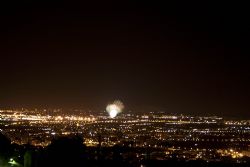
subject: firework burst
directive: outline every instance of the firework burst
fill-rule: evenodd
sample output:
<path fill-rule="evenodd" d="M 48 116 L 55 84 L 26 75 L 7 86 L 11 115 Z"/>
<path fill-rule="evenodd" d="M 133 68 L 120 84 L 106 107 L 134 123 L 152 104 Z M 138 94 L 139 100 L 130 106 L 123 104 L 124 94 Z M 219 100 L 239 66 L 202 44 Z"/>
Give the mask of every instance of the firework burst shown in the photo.
<path fill-rule="evenodd" d="M 111 118 L 115 118 L 119 113 L 121 113 L 124 108 L 124 106 L 122 102 L 118 100 L 117 100 L 112 103 L 107 105 L 106 110 L 109 114 L 109 115 Z"/>

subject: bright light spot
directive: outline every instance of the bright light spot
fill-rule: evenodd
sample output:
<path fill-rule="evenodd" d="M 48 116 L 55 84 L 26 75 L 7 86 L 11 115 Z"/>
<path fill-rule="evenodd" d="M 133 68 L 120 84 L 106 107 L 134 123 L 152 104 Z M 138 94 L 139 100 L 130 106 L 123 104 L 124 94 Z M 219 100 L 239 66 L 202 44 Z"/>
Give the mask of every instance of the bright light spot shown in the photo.
<path fill-rule="evenodd" d="M 11 157 L 8 163 L 12 165 L 17 165 L 17 162 L 12 158 Z"/>
<path fill-rule="evenodd" d="M 117 110 L 111 110 L 109 114 L 111 118 L 112 118 L 116 117 L 118 113 Z"/>
<path fill-rule="evenodd" d="M 123 103 L 121 101 L 117 100 L 118 101 L 114 101 L 111 105 L 110 103 L 106 108 L 106 111 L 110 114 L 108 115 L 112 118 L 114 118 L 120 113 L 121 113 L 124 107 Z"/>

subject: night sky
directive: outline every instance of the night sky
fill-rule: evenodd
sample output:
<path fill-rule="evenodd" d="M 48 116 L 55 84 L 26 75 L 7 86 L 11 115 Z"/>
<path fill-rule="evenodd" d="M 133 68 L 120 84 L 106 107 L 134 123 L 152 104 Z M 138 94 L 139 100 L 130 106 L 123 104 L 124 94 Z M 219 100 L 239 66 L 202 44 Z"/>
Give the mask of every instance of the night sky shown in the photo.
<path fill-rule="evenodd" d="M 99 111 L 104 109 L 107 104 L 117 99 L 123 101 L 127 110 L 131 110 L 135 112 L 164 111 L 171 113 L 198 114 L 212 114 L 224 116 L 250 118 L 250 89 L 249 32 L 250 28 L 249 17 L 249 11 L 245 4 L 193 4 L 187 3 L 171 4 L 149 3 L 141 1 L 140 3 L 117 3 L 111 2 L 75 3 L 71 2 L 51 3 L 27 1 L 23 2 L 1 5 L 0 72 L 0 108 L 22 107 L 35 108 L 75 108 Z"/>

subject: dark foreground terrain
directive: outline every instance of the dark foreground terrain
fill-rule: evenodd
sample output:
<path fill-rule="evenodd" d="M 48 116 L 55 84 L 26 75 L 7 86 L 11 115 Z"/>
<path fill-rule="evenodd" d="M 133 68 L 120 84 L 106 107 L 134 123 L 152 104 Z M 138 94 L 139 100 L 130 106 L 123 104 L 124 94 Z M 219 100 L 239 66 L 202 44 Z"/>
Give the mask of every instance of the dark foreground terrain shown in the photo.
<path fill-rule="evenodd" d="M 130 147 L 119 145 L 112 147 L 106 148 L 100 147 L 86 147 L 83 143 L 83 138 L 78 136 L 74 136 L 62 137 L 56 139 L 52 141 L 50 145 L 44 148 L 36 147 L 29 145 L 30 144 L 20 146 L 16 144 L 11 144 L 10 140 L 4 136 L 5 135 L 0 134 L 0 167 L 8 167 L 12 166 L 21 167 L 67 167 L 71 166 L 80 167 L 97 167 L 102 166 L 117 167 L 140 167 L 171 166 L 194 167 L 198 167 L 202 166 L 207 167 L 250 167 L 250 161 L 248 157 L 244 157 L 240 159 L 234 159 L 227 157 L 218 161 L 208 161 L 196 159 L 197 160 L 185 159 L 181 159 L 176 157 L 165 159 L 160 159 L 155 156 L 151 156 L 152 151 L 151 153 L 147 148 L 140 150 L 143 156 L 139 156 L 135 153 L 140 151 Z"/>

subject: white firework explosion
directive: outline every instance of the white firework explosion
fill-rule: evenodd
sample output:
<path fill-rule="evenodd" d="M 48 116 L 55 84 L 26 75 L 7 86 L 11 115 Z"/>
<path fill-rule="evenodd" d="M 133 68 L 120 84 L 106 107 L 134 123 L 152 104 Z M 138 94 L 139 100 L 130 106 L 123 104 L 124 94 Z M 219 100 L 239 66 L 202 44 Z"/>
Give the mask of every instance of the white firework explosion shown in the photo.
<path fill-rule="evenodd" d="M 109 114 L 109 115 L 111 118 L 115 118 L 119 113 L 121 113 L 124 108 L 124 107 L 123 103 L 119 100 L 117 100 L 112 103 L 107 105 L 106 110 Z"/>

